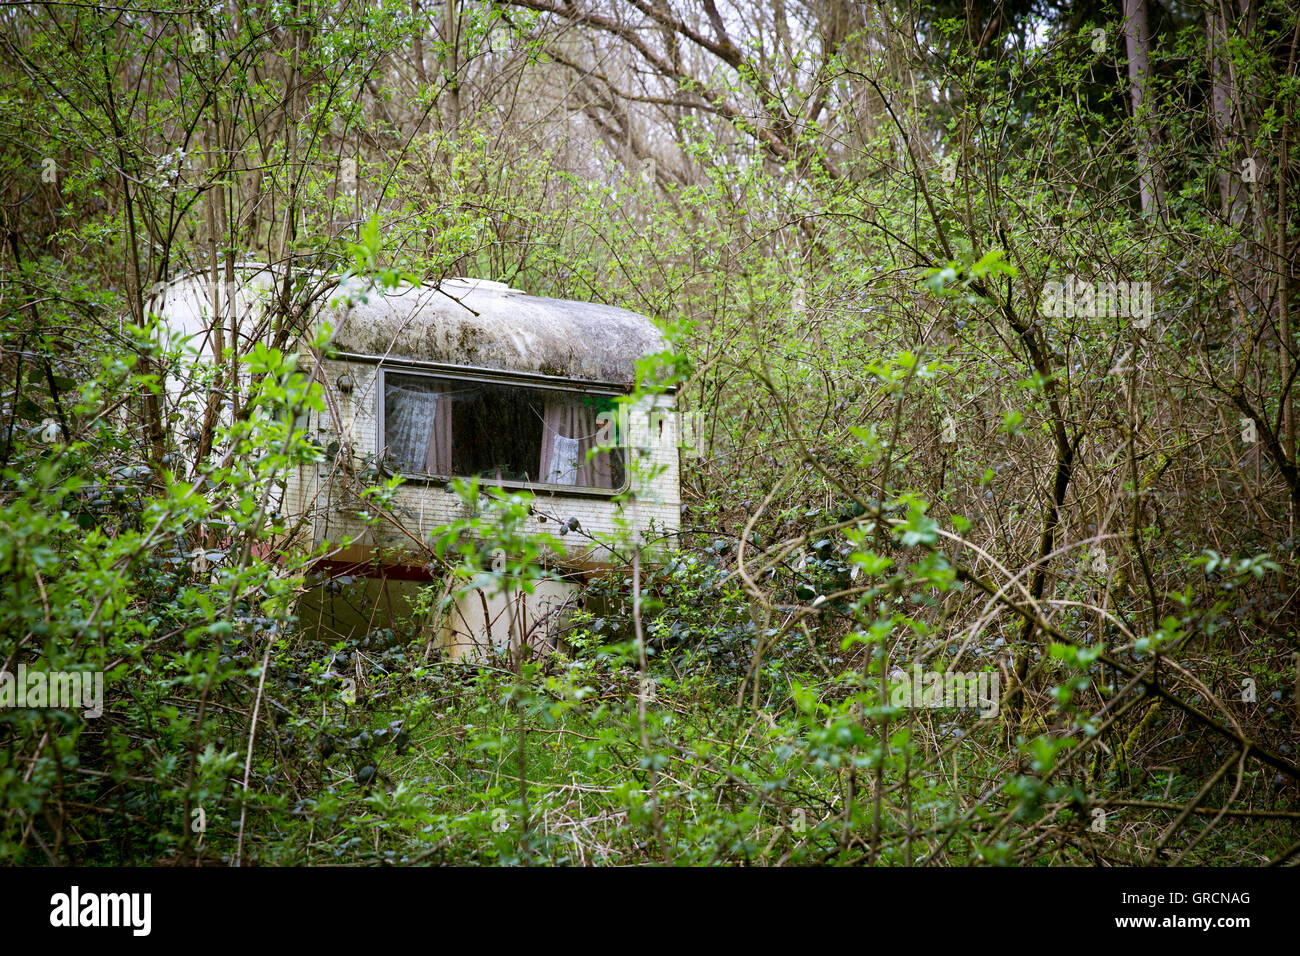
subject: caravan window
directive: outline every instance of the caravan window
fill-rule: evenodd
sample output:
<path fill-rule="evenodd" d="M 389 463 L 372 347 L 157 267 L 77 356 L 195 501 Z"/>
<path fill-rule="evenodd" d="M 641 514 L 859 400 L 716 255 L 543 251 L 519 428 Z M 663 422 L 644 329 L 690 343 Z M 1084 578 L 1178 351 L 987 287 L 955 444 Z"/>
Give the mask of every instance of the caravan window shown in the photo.
<path fill-rule="evenodd" d="M 476 477 L 486 481 L 522 486 L 549 485 L 612 492 L 624 486 L 624 452 L 616 445 L 613 421 L 617 407 L 612 395 L 466 380 L 428 374 L 387 371 L 383 373 L 383 408 L 379 440 L 383 461 L 391 472 L 424 478 Z"/>

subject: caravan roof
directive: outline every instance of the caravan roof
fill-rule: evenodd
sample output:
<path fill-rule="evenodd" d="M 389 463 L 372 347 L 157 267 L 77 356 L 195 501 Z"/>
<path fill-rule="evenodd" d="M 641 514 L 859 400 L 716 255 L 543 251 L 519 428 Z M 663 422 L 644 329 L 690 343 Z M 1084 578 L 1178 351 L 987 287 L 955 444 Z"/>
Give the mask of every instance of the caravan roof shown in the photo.
<path fill-rule="evenodd" d="M 366 293 L 360 280 L 352 280 L 332 293 L 330 307 L 320 313 L 335 329 L 333 344 L 340 352 L 623 385 L 634 382 L 637 360 L 648 354 L 663 351 L 667 346 L 662 334 L 648 317 L 612 306 L 529 295 L 499 283 L 467 279 L 451 279 L 434 286 L 402 286 L 383 294 L 376 289 Z"/>
<path fill-rule="evenodd" d="M 334 330 L 333 345 L 343 355 L 568 379 L 624 386 L 633 382 L 638 359 L 667 349 L 667 342 L 650 318 L 614 306 L 529 295 L 496 281 L 457 278 L 420 286 L 405 284 L 384 292 L 361 277 L 350 277 L 318 297 L 318 306 L 310 310 L 313 322 L 327 320 Z M 173 332 L 206 338 L 211 299 L 207 275 L 189 274 L 166 284 L 166 314 Z M 241 337 L 249 344 L 267 331 L 257 303 L 269 304 L 276 269 L 252 263 L 239 263 L 239 281 L 229 298 L 241 320 Z M 312 275 L 313 284 L 318 291 L 329 277 Z"/>

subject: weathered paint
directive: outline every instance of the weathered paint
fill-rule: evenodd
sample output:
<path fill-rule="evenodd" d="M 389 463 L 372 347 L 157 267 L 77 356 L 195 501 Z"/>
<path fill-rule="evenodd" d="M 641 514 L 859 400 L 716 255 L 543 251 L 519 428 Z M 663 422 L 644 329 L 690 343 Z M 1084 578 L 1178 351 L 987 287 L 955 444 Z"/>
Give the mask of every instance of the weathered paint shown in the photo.
<path fill-rule="evenodd" d="M 667 349 L 661 333 L 648 318 L 613 306 L 526 295 L 497 283 L 478 283 L 471 280 L 446 280 L 437 287 L 400 287 L 385 294 L 367 292 L 359 280 L 352 280 L 335 291 L 331 305 L 320 313 L 334 328 L 333 346 L 345 352 L 618 384 L 632 384 L 638 359 Z"/>
<path fill-rule="evenodd" d="M 299 368 L 313 371 L 327 392 L 328 413 L 311 415 L 307 427 L 327 445 L 333 438 L 342 450 L 333 461 L 297 468 L 274 501 L 297 529 L 296 543 L 305 546 L 352 541 L 332 554 L 333 567 L 368 568 L 382 579 L 429 566 L 426 546 L 436 528 L 467 516 L 468 506 L 442 484 L 409 481 L 398 489 L 388 512 L 397 519 L 368 525 L 358 493 L 367 483 L 356 471 L 377 457 L 381 401 L 379 378 L 385 362 L 428 364 L 444 369 L 492 370 L 502 375 L 541 376 L 611 386 L 631 386 L 640 357 L 665 350 L 664 340 L 649 318 L 609 306 L 529 296 L 495 283 L 451 279 L 438 288 L 401 287 L 384 295 L 352 279 L 320 298 L 305 325 L 315 328 L 323 320 L 331 323 L 334 348 L 359 358 L 315 360 L 297 335 L 286 338 L 285 349 L 299 352 Z M 608 566 L 614 557 L 600 538 L 630 531 L 650 544 L 670 544 L 679 526 L 680 506 L 677 420 L 666 413 L 654 429 L 644 426 L 652 412 L 671 412 L 672 395 L 646 397 L 632 412 L 633 424 L 641 444 L 628 450 L 638 465 L 629 469 L 634 485 L 627 504 L 590 494 L 576 495 L 541 487 L 524 531 L 558 533 L 560 525 L 576 518 L 582 529 L 562 537 L 563 551 L 549 558 L 557 568 L 590 570 Z M 195 371 L 216 361 L 212 314 L 220 315 L 227 345 L 233 336 L 243 352 L 272 338 L 275 288 L 272 272 L 244 266 L 239 286 L 219 290 L 215 314 L 211 285 L 201 276 L 171 282 L 154 307 L 165 318 L 170 342 L 191 335 L 188 348 Z M 537 622 L 555 620 L 554 607 L 572 597 L 572 583 L 557 584 L 519 601 L 513 630 L 504 611 L 505 598 L 472 593 L 460 601 L 436 639 L 453 657 L 485 644 L 515 643 Z M 200 408 L 192 374 L 169 379 L 168 392 L 179 432 Z M 345 375 L 351 388 L 337 387 Z M 375 598 L 389 586 L 379 582 Z"/>

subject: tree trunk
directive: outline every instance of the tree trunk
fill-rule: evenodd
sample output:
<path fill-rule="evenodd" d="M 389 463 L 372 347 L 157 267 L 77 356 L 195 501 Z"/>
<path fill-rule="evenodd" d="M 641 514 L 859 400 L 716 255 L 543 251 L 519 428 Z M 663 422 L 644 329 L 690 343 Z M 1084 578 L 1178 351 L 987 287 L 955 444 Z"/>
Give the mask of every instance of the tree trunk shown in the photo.
<path fill-rule="evenodd" d="M 461 106 L 459 82 L 459 19 L 458 0 L 446 0 L 444 11 L 443 38 L 446 45 L 447 100 L 446 129 L 454 136 L 458 133 L 461 121 Z"/>
<path fill-rule="evenodd" d="M 1148 22 L 1146 0 L 1123 0 L 1124 29 L 1131 101 L 1136 133 L 1141 207 L 1144 216 L 1156 215 L 1162 202 L 1163 188 L 1155 156 L 1157 137 L 1152 98 L 1150 58 L 1150 34 Z"/>
<path fill-rule="evenodd" d="M 1240 162 L 1244 157 L 1239 156 L 1240 121 L 1242 105 L 1236 87 L 1235 78 L 1227 49 L 1227 41 L 1231 28 L 1226 9 L 1213 4 L 1206 12 L 1207 41 L 1211 59 L 1211 93 L 1213 144 L 1220 159 L 1219 183 L 1222 213 L 1231 224 L 1240 225 L 1244 218 L 1247 206 Z"/>

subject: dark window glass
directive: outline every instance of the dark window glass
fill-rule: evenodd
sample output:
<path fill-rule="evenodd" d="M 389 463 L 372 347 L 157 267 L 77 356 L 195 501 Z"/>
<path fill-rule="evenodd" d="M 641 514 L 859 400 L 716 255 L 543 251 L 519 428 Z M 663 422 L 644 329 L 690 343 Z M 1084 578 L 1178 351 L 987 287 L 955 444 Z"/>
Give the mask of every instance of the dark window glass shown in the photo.
<path fill-rule="evenodd" d="M 524 484 L 546 484 L 610 490 L 623 486 L 625 472 L 623 450 L 615 447 L 589 453 L 603 444 L 614 445 L 616 432 L 612 425 L 617 408 L 613 397 L 501 384 L 468 382 L 426 375 L 386 372 L 384 378 L 383 458 L 391 471 L 413 475 L 469 477 Z"/>

